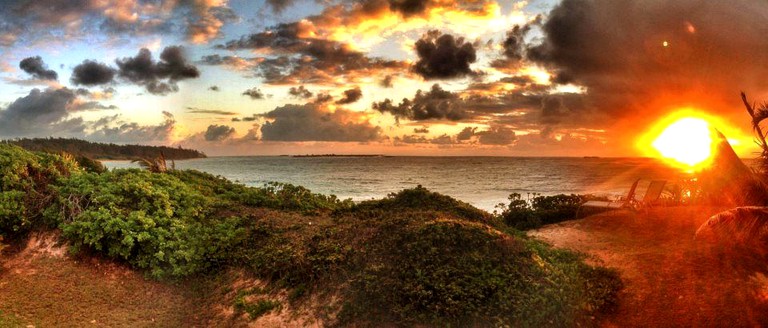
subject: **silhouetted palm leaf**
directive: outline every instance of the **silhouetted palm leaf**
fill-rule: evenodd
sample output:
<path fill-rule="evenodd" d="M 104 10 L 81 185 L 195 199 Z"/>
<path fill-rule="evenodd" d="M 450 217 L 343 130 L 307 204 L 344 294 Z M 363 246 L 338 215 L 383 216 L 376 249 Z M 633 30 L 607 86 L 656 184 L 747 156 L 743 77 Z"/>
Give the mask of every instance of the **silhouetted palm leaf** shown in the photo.
<path fill-rule="evenodd" d="M 719 241 L 735 243 L 739 244 L 757 242 L 768 238 L 768 207 L 763 207 L 751 206 L 749 207 L 739 207 L 718 213 L 712 216 L 704 223 L 699 228 L 696 233 L 696 239 L 714 238 Z"/>
<path fill-rule="evenodd" d="M 136 163 L 141 167 L 154 173 L 164 173 L 168 171 L 167 162 L 162 152 L 161 152 L 159 157 L 153 159 L 143 158 L 136 159 L 131 162 Z M 175 163 L 173 163 L 172 169 L 175 169 Z"/>

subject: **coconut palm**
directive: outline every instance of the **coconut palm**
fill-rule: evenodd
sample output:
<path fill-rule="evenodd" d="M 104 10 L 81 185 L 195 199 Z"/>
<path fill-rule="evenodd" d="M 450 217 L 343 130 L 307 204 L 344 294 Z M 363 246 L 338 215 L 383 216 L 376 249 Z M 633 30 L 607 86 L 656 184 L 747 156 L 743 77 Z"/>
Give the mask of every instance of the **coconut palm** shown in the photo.
<path fill-rule="evenodd" d="M 147 158 L 141 158 L 133 160 L 132 163 L 136 163 L 143 168 L 148 170 L 154 173 L 166 173 L 169 169 L 166 159 L 162 151 L 159 156 L 153 159 Z M 171 160 L 170 170 L 175 170 L 175 161 Z"/>

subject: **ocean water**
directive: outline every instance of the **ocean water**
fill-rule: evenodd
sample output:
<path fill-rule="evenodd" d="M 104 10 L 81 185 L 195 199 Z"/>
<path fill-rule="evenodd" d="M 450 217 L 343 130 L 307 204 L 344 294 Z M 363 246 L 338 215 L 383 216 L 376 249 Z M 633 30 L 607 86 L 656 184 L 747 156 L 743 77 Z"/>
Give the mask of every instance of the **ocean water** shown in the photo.
<path fill-rule="evenodd" d="M 217 157 L 176 161 L 176 167 L 180 169 L 194 169 L 214 174 L 251 186 L 260 186 L 271 181 L 289 183 L 306 187 L 315 192 L 336 195 L 343 199 L 350 198 L 356 201 L 383 197 L 390 193 L 421 185 L 431 190 L 446 194 L 491 212 L 498 203 L 506 202 L 510 193 L 521 193 L 523 198 L 532 197 L 534 193 L 543 195 L 568 194 L 623 195 L 637 178 L 674 180 L 685 177 L 685 173 L 667 166 L 658 160 L 646 158 L 572 158 L 488 157 L 258 157 Z M 137 167 L 128 161 L 106 161 L 105 165 L 110 168 Z"/>

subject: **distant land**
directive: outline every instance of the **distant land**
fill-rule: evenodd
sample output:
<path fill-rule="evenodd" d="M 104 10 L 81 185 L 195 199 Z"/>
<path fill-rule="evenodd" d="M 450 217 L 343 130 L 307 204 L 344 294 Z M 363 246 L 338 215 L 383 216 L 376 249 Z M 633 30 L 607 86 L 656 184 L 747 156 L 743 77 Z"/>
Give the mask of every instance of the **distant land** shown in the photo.
<path fill-rule="evenodd" d="M 381 154 L 307 154 L 303 155 L 293 155 L 290 157 L 300 157 L 298 158 L 305 157 L 392 157 L 390 156 L 383 155 Z"/>
<path fill-rule="evenodd" d="M 31 151 L 38 151 L 50 153 L 58 153 L 65 152 L 77 156 L 84 156 L 92 159 L 113 160 L 132 160 L 138 158 L 156 158 L 162 153 L 165 158 L 170 160 L 174 160 L 198 158 L 203 158 L 208 157 L 200 151 L 178 147 L 155 146 L 141 145 L 122 145 L 91 142 L 79 139 L 71 138 L 24 138 L 22 139 L 3 140 L 2 142 L 16 145 Z"/>

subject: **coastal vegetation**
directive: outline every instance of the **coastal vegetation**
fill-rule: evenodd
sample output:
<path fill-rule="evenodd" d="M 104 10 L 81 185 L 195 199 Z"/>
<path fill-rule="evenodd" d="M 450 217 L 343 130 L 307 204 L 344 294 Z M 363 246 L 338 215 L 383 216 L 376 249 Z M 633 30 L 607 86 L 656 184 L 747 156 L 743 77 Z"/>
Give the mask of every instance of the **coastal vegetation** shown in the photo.
<path fill-rule="evenodd" d="M 273 183 L 255 189 L 198 171 L 168 169 L 161 173 L 138 169 L 102 171 L 86 169 L 71 157 L 25 150 L 10 144 L 0 144 L 0 234 L 4 243 L 19 244 L 34 232 L 45 231 L 54 232 L 77 254 L 102 258 L 130 267 L 162 282 L 202 281 L 204 291 L 231 290 L 229 298 L 218 298 L 252 321 L 265 314 L 286 311 L 320 298 L 323 305 L 313 309 L 329 325 L 457 325 L 568 326 L 593 324 L 593 318 L 612 309 L 622 284 L 615 271 L 586 264 L 583 255 L 555 248 L 526 236 L 506 220 L 420 186 L 394 193 L 382 199 L 358 203 L 314 193 L 301 186 Z M 543 209 L 541 222 L 549 222 L 572 206 L 575 199 L 554 197 L 535 201 L 535 210 Z M 232 284 L 235 275 L 248 277 L 257 283 Z"/>
<path fill-rule="evenodd" d="M 154 158 L 158 157 L 162 154 L 166 159 L 171 160 L 202 158 L 207 156 L 203 153 L 195 150 L 178 147 L 138 145 L 120 145 L 112 143 L 103 143 L 91 142 L 79 139 L 71 138 L 22 138 L 3 141 L 6 143 L 13 144 L 28 150 L 38 152 L 44 152 L 57 154 L 66 153 L 70 154 L 77 158 L 83 157 L 93 159 L 118 160 L 133 160 L 137 158 Z"/>

